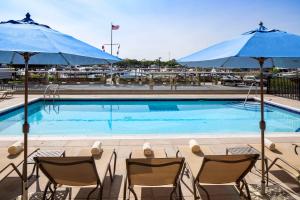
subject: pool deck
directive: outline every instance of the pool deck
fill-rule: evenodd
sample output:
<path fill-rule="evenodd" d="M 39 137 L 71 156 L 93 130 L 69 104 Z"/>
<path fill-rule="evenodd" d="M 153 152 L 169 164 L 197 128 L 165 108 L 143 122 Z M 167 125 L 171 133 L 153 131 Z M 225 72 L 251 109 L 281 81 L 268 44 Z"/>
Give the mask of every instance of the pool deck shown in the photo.
<path fill-rule="evenodd" d="M 168 152 L 169 156 L 174 156 L 178 146 L 187 146 L 188 142 L 190 138 L 158 138 L 122 139 L 118 138 L 114 139 L 105 138 L 82 138 L 72 139 L 68 138 L 63 140 L 53 138 L 50 140 L 41 138 L 37 139 L 29 138 L 29 146 L 34 148 L 49 149 L 58 149 L 65 150 L 67 156 L 78 156 L 81 149 L 89 149 L 96 140 L 101 140 L 104 150 L 114 148 L 118 155 L 115 181 L 111 184 L 106 178 L 104 189 L 104 200 L 113 199 L 119 200 L 123 198 L 123 190 L 124 178 L 126 173 L 125 159 L 128 158 L 130 152 L 135 151 L 141 151 L 144 142 L 150 142 L 155 152 L 164 149 Z M 267 197 L 262 197 L 259 192 L 260 178 L 260 173 L 253 169 L 246 178 L 250 186 L 252 199 L 300 199 L 300 184 L 295 180 L 296 172 L 287 173 L 285 168 L 280 168 L 276 166 L 270 172 L 270 184 L 267 190 Z M 239 137 L 197 138 L 198 143 L 202 146 L 207 146 L 213 154 L 225 154 L 226 147 L 243 146 L 247 144 L 260 144 L 260 139 L 258 136 L 254 137 L 243 136 Z M 103 99 L 136 98 L 182 98 L 186 99 L 189 98 L 193 99 L 202 98 L 239 98 L 244 99 L 246 95 L 137 95 L 139 96 L 130 95 L 62 95 L 61 98 L 99 98 Z M 206 187 L 211 195 L 211 199 L 224 200 L 228 200 L 241 199 L 232 185 L 224 185 L 220 186 L 215 185 Z M 164 188 L 144 188 L 136 191 L 138 191 L 138 196 L 145 200 L 156 199 L 168 199 L 168 192 L 171 191 Z M 279 97 L 266 95 L 266 101 L 270 101 L 279 104 L 286 105 L 295 109 L 300 110 L 300 102 Z M 46 177 L 41 172 L 41 177 L 30 187 L 30 191 L 37 200 L 44 188 L 47 181 Z M 18 105 L 22 105 L 24 100 L 22 95 L 16 95 L 11 99 L 0 101 L 0 111 Z M 283 137 L 267 137 L 276 143 L 283 143 L 288 146 L 292 143 L 300 143 L 300 136 L 287 136 Z M 89 189 L 79 188 L 72 189 L 72 199 L 85 199 Z M 14 142 L 14 138 L 0 138 L 0 151 L 7 151 L 7 148 Z M 184 199 L 194 199 L 186 186 L 182 185 Z M 16 196 L 20 191 L 12 189 L 1 195 L 12 197 Z M 28 100 L 32 101 L 41 97 L 41 95 L 31 95 Z M 184 176 L 187 186 L 191 187 L 190 181 L 188 177 Z M 65 193 L 65 188 L 61 188 L 62 192 L 60 194 L 62 198 Z M 17 189 L 13 186 L 16 182 L 10 182 L 10 188 Z M 260 164 L 260 160 L 257 164 L 259 169 Z M 13 173 L 10 177 L 14 177 Z M 202 197 L 206 196 L 202 193 Z"/>
<path fill-rule="evenodd" d="M 164 157 L 161 149 L 165 149 L 170 157 L 174 156 L 178 146 L 187 146 L 189 139 L 127 139 L 103 140 L 99 139 L 102 143 L 103 150 L 114 148 L 118 154 L 115 181 L 111 184 L 108 178 L 104 181 L 104 200 L 114 199 L 119 200 L 123 199 L 123 189 L 126 172 L 125 159 L 129 157 L 130 152 L 142 151 L 142 146 L 144 142 L 150 142 L 157 157 Z M 295 178 L 297 175 L 295 172 L 291 173 L 287 173 L 288 168 L 280 168 L 276 166 L 269 173 L 270 179 L 266 197 L 262 198 L 259 191 L 260 181 L 261 176 L 259 171 L 253 170 L 247 175 L 246 179 L 250 187 L 252 199 L 300 199 L 300 185 Z M 89 149 L 96 140 L 84 140 L 30 140 L 28 145 L 32 148 L 39 148 L 42 150 L 56 149 L 54 150 L 65 150 L 67 156 L 72 156 L 83 155 L 78 152 L 84 149 Z M 220 138 L 216 139 L 210 138 L 197 139 L 200 146 L 208 148 L 213 154 L 224 155 L 227 147 L 242 146 L 246 144 L 257 144 L 260 142 L 259 138 Z M 240 199 L 239 195 L 232 185 L 214 185 L 205 187 L 211 195 L 211 199 L 216 200 L 231 200 Z M 169 189 L 163 187 L 161 188 L 149 188 L 137 189 L 138 196 L 145 200 L 155 199 L 159 200 L 168 199 Z M 47 182 L 47 178 L 40 172 L 40 178 L 31 185 L 29 192 L 37 199 L 41 199 L 36 197 L 41 195 L 44 188 Z M 77 187 L 72 189 L 72 199 L 85 199 L 90 189 Z M 184 176 L 184 180 L 187 184 L 187 186 L 182 185 L 184 199 L 190 200 L 194 198 L 187 187 L 192 188 L 189 177 Z M 271 138 L 274 143 L 286 143 L 288 146 L 291 143 L 300 142 L 300 138 Z M 16 190 L 16 183 L 8 182 L 13 189 L 6 193 L 1 194 L 1 183 L 0 186 L 0 195 L 14 197 L 21 192 Z M 13 143 L 13 141 L 0 141 L 0 151 L 7 151 L 7 147 Z M 62 186 L 60 195 L 67 193 Z M 260 161 L 255 165 L 260 169 Z M 8 177 L 15 177 L 15 174 L 12 174 Z M 201 164 L 201 160 L 199 160 L 199 169 Z M 29 166 L 30 171 L 33 166 Z M 202 197 L 206 197 L 202 192 Z M 130 196 L 132 200 L 133 195 Z"/>

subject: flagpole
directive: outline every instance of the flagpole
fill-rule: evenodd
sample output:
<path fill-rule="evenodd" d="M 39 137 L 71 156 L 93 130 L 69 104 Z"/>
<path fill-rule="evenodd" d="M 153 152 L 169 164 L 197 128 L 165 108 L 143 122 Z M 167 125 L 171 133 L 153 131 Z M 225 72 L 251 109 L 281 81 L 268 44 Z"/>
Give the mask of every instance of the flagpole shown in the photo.
<path fill-rule="evenodd" d="M 112 22 L 111 25 L 111 56 L 112 54 L 112 48 L 113 42 L 112 35 L 113 37 L 112 33 L 113 35 L 112 30 Z"/>
<path fill-rule="evenodd" d="M 111 21 L 111 40 L 110 44 L 111 50 L 111 54 L 112 56 L 112 51 L 113 41 L 112 36 L 113 38 L 113 32 L 112 27 L 113 25 Z M 111 82 L 112 84 L 112 77 L 113 79 L 112 70 L 112 65 L 111 63 L 110 68 Z"/>

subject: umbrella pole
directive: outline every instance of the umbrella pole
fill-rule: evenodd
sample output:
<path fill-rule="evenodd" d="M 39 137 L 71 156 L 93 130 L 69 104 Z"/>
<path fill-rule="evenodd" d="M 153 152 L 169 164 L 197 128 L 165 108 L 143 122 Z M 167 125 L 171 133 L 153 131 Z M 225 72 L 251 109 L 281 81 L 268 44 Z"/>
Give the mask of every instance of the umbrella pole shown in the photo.
<path fill-rule="evenodd" d="M 265 195 L 265 155 L 265 148 L 264 150 L 265 143 L 264 138 L 265 140 L 265 132 L 266 124 L 264 118 L 264 94 L 263 71 L 263 66 L 265 59 L 266 58 L 260 58 L 258 59 L 260 66 L 260 96 L 261 118 L 260 122 L 261 138 L 261 170 L 262 174 L 261 185 L 261 194 L 264 195 Z"/>
<path fill-rule="evenodd" d="M 28 63 L 30 58 L 30 54 L 28 53 L 24 53 L 23 55 L 22 53 L 25 63 L 25 71 L 24 90 L 24 122 L 23 126 L 24 146 L 24 153 L 23 172 L 23 178 L 22 185 L 23 191 L 22 196 L 22 200 L 27 200 L 28 198 L 27 171 L 27 165 L 28 145 L 28 135 L 29 131 L 28 116 Z"/>

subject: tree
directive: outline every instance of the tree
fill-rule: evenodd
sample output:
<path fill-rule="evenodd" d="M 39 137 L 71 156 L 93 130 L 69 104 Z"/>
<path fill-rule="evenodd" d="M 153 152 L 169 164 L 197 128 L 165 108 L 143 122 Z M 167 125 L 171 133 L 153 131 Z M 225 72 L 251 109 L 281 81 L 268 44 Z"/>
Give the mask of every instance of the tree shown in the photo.
<path fill-rule="evenodd" d="M 150 67 L 152 65 L 159 65 L 163 67 L 174 67 L 180 65 L 175 61 L 177 60 L 173 59 L 168 61 L 159 61 L 158 59 L 154 60 L 148 60 L 142 59 L 144 60 L 128 59 L 124 59 L 124 60 L 118 63 L 116 63 L 117 66 L 122 67 Z"/>

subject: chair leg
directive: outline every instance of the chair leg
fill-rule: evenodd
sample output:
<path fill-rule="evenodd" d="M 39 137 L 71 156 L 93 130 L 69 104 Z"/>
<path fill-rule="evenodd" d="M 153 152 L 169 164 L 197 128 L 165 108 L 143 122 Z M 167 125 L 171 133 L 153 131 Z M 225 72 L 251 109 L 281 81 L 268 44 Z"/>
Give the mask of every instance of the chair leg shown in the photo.
<path fill-rule="evenodd" d="M 57 187 L 56 186 L 55 184 L 54 187 L 53 192 L 51 196 L 51 200 L 54 200 Z"/>
<path fill-rule="evenodd" d="M 183 196 L 180 180 L 178 184 L 179 194 L 179 198 L 180 200 L 184 197 Z"/>
<path fill-rule="evenodd" d="M 251 200 L 251 197 L 248 185 L 246 181 L 247 180 L 241 180 L 242 184 L 242 187 L 239 182 L 238 184 L 237 182 L 236 186 L 240 193 L 240 196 L 244 196 L 246 199 Z M 243 192 L 243 189 L 245 186 L 246 194 Z"/>
<path fill-rule="evenodd" d="M 69 200 L 73 199 L 72 198 L 72 188 L 70 186 L 69 191 Z"/>
<path fill-rule="evenodd" d="M 134 190 L 130 185 L 129 187 L 129 191 L 131 191 L 133 193 L 135 200 L 139 200 L 138 199 L 137 195 Z"/>
<path fill-rule="evenodd" d="M 199 197 L 197 197 L 196 184 L 198 183 L 194 182 L 193 185 L 193 190 L 194 200 L 195 200 Z"/>
<path fill-rule="evenodd" d="M 248 185 L 246 181 L 245 182 L 245 187 L 247 194 L 247 198 L 250 200 L 251 200 L 251 197 Z"/>
<path fill-rule="evenodd" d="M 210 200 L 210 197 L 208 192 L 204 187 L 199 184 L 198 184 L 200 188 L 204 191 L 207 196 L 207 199 Z M 199 191 L 199 193 L 200 193 L 200 192 Z"/>
<path fill-rule="evenodd" d="M 53 185 L 53 191 L 51 188 L 51 184 L 52 184 L 49 180 L 45 188 L 43 195 L 43 200 L 47 200 L 51 199 L 52 200 L 54 199 L 57 187 L 56 185 Z M 49 198 L 47 198 L 47 194 L 48 190 L 49 190 L 51 194 Z"/>
<path fill-rule="evenodd" d="M 102 200 L 103 192 L 103 186 L 100 186 L 99 190 L 100 189 L 98 194 L 97 199 Z"/>
<path fill-rule="evenodd" d="M 127 176 L 125 179 L 124 185 L 123 196 L 123 200 L 126 200 L 127 188 Z"/>
<path fill-rule="evenodd" d="M 240 181 L 242 182 L 242 186 L 240 182 L 236 182 L 236 188 L 238 189 L 239 193 L 240 196 L 244 196 L 243 191 L 242 191 L 244 186 L 244 182 Z"/>
<path fill-rule="evenodd" d="M 173 198 L 174 193 L 176 197 L 177 196 L 176 193 L 177 187 L 176 184 L 173 188 L 173 189 L 170 194 L 170 200 L 172 200 Z M 179 193 L 179 194 L 181 200 L 180 190 Z M 181 189 L 179 188 L 178 188 L 179 190 Z"/>
<path fill-rule="evenodd" d="M 200 194 L 200 190 L 198 189 L 202 189 L 205 193 L 207 197 L 208 200 L 210 200 L 210 197 L 208 191 L 196 181 L 195 181 L 193 185 L 194 189 L 194 199 L 196 200 L 201 198 Z M 197 195 L 197 190 L 199 193 L 199 198 Z"/>
<path fill-rule="evenodd" d="M 99 186 L 99 184 L 97 184 L 95 188 L 93 188 L 91 192 L 90 191 L 87 197 L 87 199 L 90 199 L 91 194 L 96 191 L 96 190 Z M 101 186 L 100 185 L 100 187 L 101 187 Z"/>
<path fill-rule="evenodd" d="M 46 200 L 47 192 L 47 191 L 50 186 L 51 182 L 49 181 L 46 186 L 44 190 L 43 196 L 43 200 Z"/>

